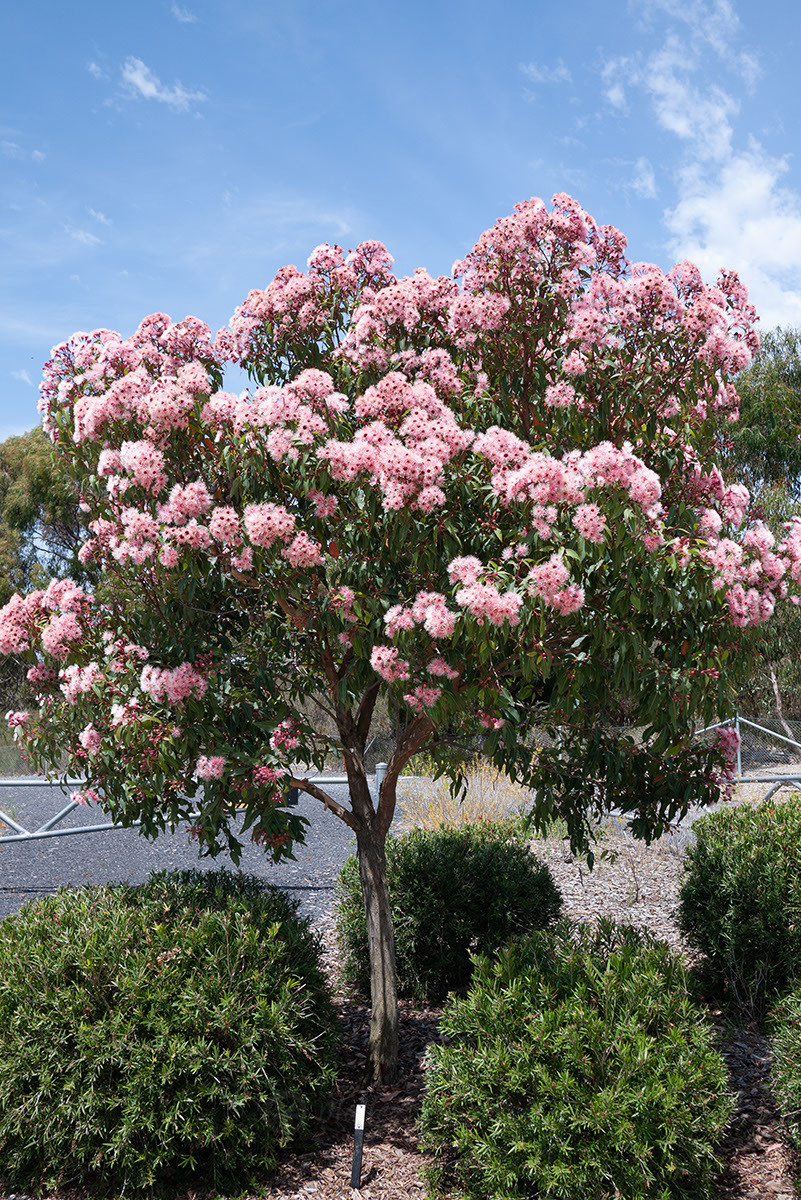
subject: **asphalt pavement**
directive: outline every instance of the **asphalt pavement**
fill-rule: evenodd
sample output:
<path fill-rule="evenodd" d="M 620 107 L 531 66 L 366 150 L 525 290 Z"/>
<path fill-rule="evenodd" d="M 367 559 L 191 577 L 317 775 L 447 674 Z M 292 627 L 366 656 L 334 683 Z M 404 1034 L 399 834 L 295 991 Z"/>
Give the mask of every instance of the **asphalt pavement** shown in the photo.
<path fill-rule="evenodd" d="M 314 918 L 327 913 L 333 903 L 335 879 L 348 854 L 356 851 L 351 829 L 316 800 L 301 793 L 295 812 L 309 818 L 305 844 L 294 846 L 295 860 L 276 864 L 265 850 L 243 838 L 244 847 L 238 869 L 225 851 L 215 858 L 200 857 L 198 845 L 190 839 L 186 826 L 149 840 L 134 828 L 54 837 L 38 840 L 0 844 L 0 917 L 14 911 L 26 902 L 66 886 L 75 887 L 113 882 L 143 883 L 154 870 L 190 868 L 213 869 L 223 866 L 260 876 L 298 898 L 300 914 Z M 0 787 L 0 809 L 29 831 L 42 825 L 69 801 L 58 788 L 42 786 Z M 105 823 L 107 819 L 95 806 L 77 807 L 64 821 L 62 828 Z M 346 785 L 327 785 L 332 798 L 348 803 Z M 14 830 L 0 830 L 0 837 Z"/>
<path fill-rule="evenodd" d="M 351 829 L 314 799 L 301 793 L 296 811 L 309 819 L 305 843 L 294 846 L 295 860 L 276 864 L 266 852 L 243 837 L 244 846 L 238 869 L 224 851 L 215 859 L 200 856 L 198 845 L 190 839 L 186 825 L 150 840 L 133 828 L 0 844 L 0 918 L 27 902 L 66 886 L 76 887 L 111 882 L 143 883 L 154 870 L 191 868 L 212 869 L 223 866 L 257 875 L 282 888 L 298 900 L 300 914 L 315 919 L 328 914 L 334 901 L 334 881 L 348 854 L 356 852 Z M 15 788 L 0 785 L 0 809 L 28 830 L 40 826 L 62 808 L 68 800 L 57 788 L 44 785 Z M 695 840 L 692 823 L 705 809 L 691 809 L 680 828 L 665 837 L 680 851 Z M 96 807 L 76 807 L 60 828 L 104 823 L 107 819 Z M 326 785 L 333 798 L 348 805 L 346 784 Z M 618 818 L 616 824 L 622 833 L 626 825 Z M 769 785 L 755 791 L 763 796 Z M 415 781 L 407 777 L 406 784 L 414 786 Z M 0 836 L 13 831 L 0 829 Z"/>

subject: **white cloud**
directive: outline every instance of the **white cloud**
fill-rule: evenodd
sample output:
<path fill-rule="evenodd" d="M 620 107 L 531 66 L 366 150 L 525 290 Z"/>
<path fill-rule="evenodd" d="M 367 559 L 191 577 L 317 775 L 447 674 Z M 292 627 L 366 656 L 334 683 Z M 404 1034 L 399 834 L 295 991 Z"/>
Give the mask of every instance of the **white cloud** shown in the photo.
<path fill-rule="evenodd" d="M 100 65 L 94 61 L 90 61 L 87 65 L 88 72 L 94 77 L 98 79 L 103 79 L 107 77 Z"/>
<path fill-rule="evenodd" d="M 122 78 L 131 93 L 142 98 L 164 103 L 178 111 L 186 111 L 192 102 L 206 100 L 206 95 L 201 91 L 188 91 L 178 82 L 167 88 L 142 60 L 135 57 L 128 57 L 122 68 Z"/>
<path fill-rule="evenodd" d="M 736 270 L 747 287 L 765 328 L 778 324 L 801 326 L 801 196 L 783 183 L 788 167 L 786 159 L 770 157 L 753 137 L 737 145 L 737 126 L 744 122 L 739 98 L 755 84 L 761 72 L 759 60 L 749 47 L 743 48 L 741 25 L 731 0 L 637 0 L 635 10 L 643 19 L 645 29 L 652 34 L 661 21 L 661 34 L 654 48 L 631 57 L 609 60 L 601 71 L 602 87 L 611 103 L 635 90 L 649 99 L 658 127 L 680 140 L 683 153 L 675 172 L 676 202 L 663 213 L 668 235 L 667 249 L 675 259 L 691 259 L 711 281 L 722 268 Z M 646 159 L 638 159 L 631 188 L 648 199 L 655 195 L 655 180 Z"/>
<path fill-rule="evenodd" d="M 720 268 L 735 269 L 746 284 L 764 330 L 778 324 L 801 326 L 801 196 L 780 184 L 788 168 L 786 160 L 770 157 L 754 142 L 747 151 L 735 155 L 711 178 L 695 164 L 682 171 L 679 203 L 665 215 L 671 235 L 670 248 L 675 257 L 696 262 L 705 278 L 714 279 Z"/>
<path fill-rule="evenodd" d="M 108 226 L 112 224 L 112 220 L 103 213 L 90 207 L 87 211 L 91 217 L 103 225 Z"/>
<path fill-rule="evenodd" d="M 656 197 L 656 186 L 654 170 L 650 162 L 645 157 L 641 157 L 636 160 L 634 176 L 630 186 L 637 195 L 644 199 L 652 199 Z"/>
<path fill-rule="evenodd" d="M 43 161 L 46 157 L 44 153 L 38 150 L 34 150 L 29 152 L 22 147 L 18 143 L 8 140 L 2 140 L 0 143 L 0 151 L 6 157 L 21 161 L 29 159 L 37 163 Z"/>
<path fill-rule="evenodd" d="M 85 230 L 69 227 L 65 227 L 65 231 L 72 238 L 82 244 L 88 246 L 92 246 L 100 244 L 101 239 L 90 232 Z"/>
<path fill-rule="evenodd" d="M 572 82 L 572 74 L 561 57 L 554 66 L 544 66 L 533 63 L 520 64 L 520 69 L 527 78 L 535 83 L 541 84 L 564 83 Z"/>
<path fill-rule="evenodd" d="M 188 24 L 196 22 L 197 16 L 189 10 L 182 7 L 174 3 L 171 7 L 171 12 L 174 18 L 181 23 L 186 23 Z"/>
<path fill-rule="evenodd" d="M 22 369 L 20 370 L 15 370 L 11 371 L 11 376 L 18 381 L 25 384 L 26 386 L 33 387 L 35 386 L 26 369 Z"/>
<path fill-rule="evenodd" d="M 730 118 L 738 113 L 740 105 L 717 84 L 697 88 L 690 81 L 692 63 L 682 42 L 674 36 L 669 36 L 663 47 L 649 60 L 647 73 L 643 80 L 645 88 L 651 95 L 658 120 L 664 129 L 691 143 L 695 154 L 720 161 L 730 153 L 733 130 Z"/>

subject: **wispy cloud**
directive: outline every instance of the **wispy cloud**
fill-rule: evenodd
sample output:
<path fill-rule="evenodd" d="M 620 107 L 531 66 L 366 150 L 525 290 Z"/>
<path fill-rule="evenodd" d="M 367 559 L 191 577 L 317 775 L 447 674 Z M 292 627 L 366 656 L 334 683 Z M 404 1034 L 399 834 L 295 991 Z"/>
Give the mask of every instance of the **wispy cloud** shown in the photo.
<path fill-rule="evenodd" d="M 572 81 L 572 73 L 560 57 L 554 65 L 543 65 L 534 63 L 520 64 L 520 69 L 529 81 L 540 84 L 568 83 Z"/>
<path fill-rule="evenodd" d="M 787 161 L 770 156 L 754 137 L 738 138 L 738 128 L 743 121 L 742 94 L 758 81 L 762 67 L 750 48 L 743 48 L 740 22 L 730 0 L 637 0 L 636 9 L 648 34 L 659 28 L 659 40 L 653 49 L 628 58 L 610 59 L 600 75 L 607 100 L 619 110 L 627 106 L 629 93 L 647 96 L 659 129 L 677 137 L 684 151 L 675 175 L 677 186 L 676 202 L 664 212 L 669 252 L 677 259 L 690 259 L 698 264 L 706 278 L 714 279 L 722 267 L 738 270 L 766 327 L 776 324 L 801 324 L 801 196 L 784 186 Z M 631 187 L 643 197 L 655 196 L 655 178 L 640 158 Z"/>
<path fill-rule="evenodd" d="M 104 226 L 110 226 L 112 223 L 111 219 L 103 213 L 92 208 L 88 208 L 87 211 L 91 217 Z"/>
<path fill-rule="evenodd" d="M 11 371 L 11 376 L 18 381 L 28 386 L 33 388 L 35 385 L 29 374 L 25 369 Z"/>
<path fill-rule="evenodd" d="M 101 67 L 98 63 L 94 61 L 87 62 L 87 70 L 94 78 L 101 79 L 107 78 L 106 72 Z"/>
<path fill-rule="evenodd" d="M 188 24 L 197 22 L 197 16 L 189 10 L 182 7 L 177 4 L 172 4 L 171 8 L 171 12 L 173 16 L 178 22 Z"/>
<path fill-rule="evenodd" d="M 44 153 L 38 150 L 28 151 L 16 142 L 9 140 L 0 140 L 0 151 L 5 157 L 20 161 L 32 161 L 38 163 L 42 162 L 46 157 Z"/>
<path fill-rule="evenodd" d="M 206 94 L 199 90 L 192 91 L 185 89 L 181 83 L 177 82 L 170 87 L 164 85 L 153 71 L 139 58 L 129 57 L 122 66 L 122 78 L 130 93 L 137 97 L 164 103 L 177 111 L 187 111 L 192 103 L 207 99 Z"/>
<path fill-rule="evenodd" d="M 691 164 L 682 171 L 679 202 L 665 215 L 671 236 L 670 246 L 677 258 L 688 258 L 697 263 L 707 277 L 714 278 L 722 267 L 736 269 L 748 287 L 765 329 L 778 324 L 801 326 L 801 196 L 782 186 L 782 177 L 788 169 L 786 160 L 769 157 L 756 142 L 746 151 L 733 155 L 713 177 Z"/>
<path fill-rule="evenodd" d="M 65 231 L 71 238 L 80 243 L 87 246 L 94 246 L 100 244 L 101 239 L 92 233 L 86 230 L 65 226 Z"/>
<path fill-rule="evenodd" d="M 635 194 L 644 199 L 654 199 L 657 195 L 655 176 L 653 167 L 647 158 L 641 157 L 636 160 L 634 175 L 630 185 Z"/>

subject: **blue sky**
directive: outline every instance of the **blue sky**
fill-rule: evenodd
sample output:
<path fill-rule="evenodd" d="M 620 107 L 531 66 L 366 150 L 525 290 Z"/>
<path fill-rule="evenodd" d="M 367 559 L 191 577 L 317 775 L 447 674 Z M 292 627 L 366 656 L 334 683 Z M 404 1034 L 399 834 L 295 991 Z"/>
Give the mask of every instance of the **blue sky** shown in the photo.
<path fill-rule="evenodd" d="M 37 424 L 37 386 L 51 346 L 78 330 L 107 327 L 128 335 L 149 312 L 199 316 L 217 330 L 252 287 L 264 287 L 285 262 L 302 267 L 313 246 L 328 240 L 348 248 L 369 237 L 385 241 L 401 274 L 420 266 L 445 274 L 485 229 L 520 200 L 567 190 L 600 222 L 616 224 L 628 236 L 630 257 L 663 266 L 690 257 L 711 280 L 721 266 L 739 270 L 762 317 L 762 328 L 801 324 L 801 164 L 797 152 L 801 11 L 796 0 L 579 0 L 567 5 L 528 0 L 436 0 L 381 3 L 376 0 L 217 0 L 141 0 L 137 5 L 33 0 L 4 8 L 0 81 L 0 440 Z"/>

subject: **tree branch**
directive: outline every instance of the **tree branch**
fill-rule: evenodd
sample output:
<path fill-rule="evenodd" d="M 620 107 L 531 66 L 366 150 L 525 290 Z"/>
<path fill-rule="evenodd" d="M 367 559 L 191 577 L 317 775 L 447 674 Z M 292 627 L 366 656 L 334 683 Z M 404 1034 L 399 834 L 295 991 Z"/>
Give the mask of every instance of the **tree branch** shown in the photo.
<path fill-rule="evenodd" d="M 323 790 L 307 779 L 298 779 L 291 777 L 288 781 L 288 785 L 302 791 L 319 800 L 325 808 L 336 815 L 356 833 L 360 824 L 353 813 L 331 797 Z"/>

